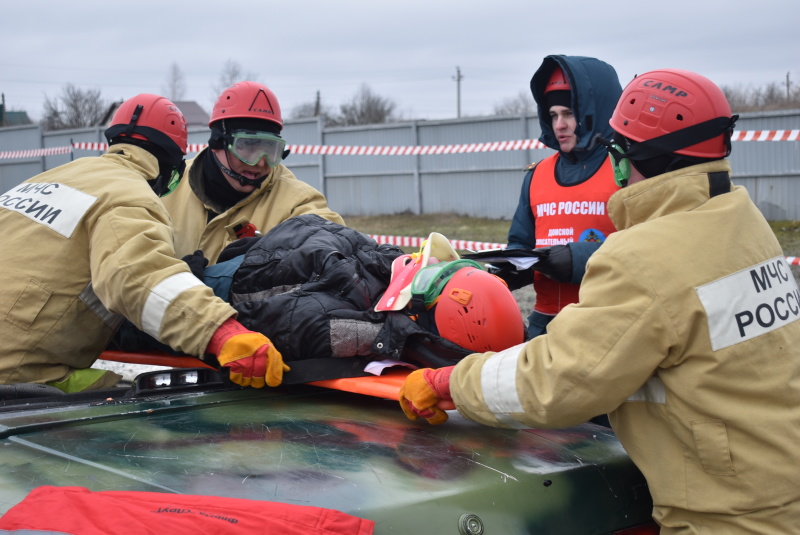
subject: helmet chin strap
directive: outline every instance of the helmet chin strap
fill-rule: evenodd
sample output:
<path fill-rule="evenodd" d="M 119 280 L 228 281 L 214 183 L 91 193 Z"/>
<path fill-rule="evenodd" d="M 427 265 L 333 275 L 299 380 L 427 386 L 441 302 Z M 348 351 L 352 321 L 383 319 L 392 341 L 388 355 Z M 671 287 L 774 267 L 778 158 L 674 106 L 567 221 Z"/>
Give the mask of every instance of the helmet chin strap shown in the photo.
<path fill-rule="evenodd" d="M 260 187 L 263 182 L 267 178 L 268 174 L 256 179 L 251 179 L 236 172 L 224 165 L 212 149 L 212 154 L 216 163 L 224 174 L 237 181 L 241 186 L 255 186 L 256 188 Z M 229 154 L 226 148 L 226 155 Z"/>

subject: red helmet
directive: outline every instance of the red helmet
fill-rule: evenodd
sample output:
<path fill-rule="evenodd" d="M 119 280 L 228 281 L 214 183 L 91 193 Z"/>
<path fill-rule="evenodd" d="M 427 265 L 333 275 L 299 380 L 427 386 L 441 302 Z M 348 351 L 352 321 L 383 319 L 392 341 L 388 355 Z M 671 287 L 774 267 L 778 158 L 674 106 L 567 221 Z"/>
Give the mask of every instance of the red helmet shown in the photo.
<path fill-rule="evenodd" d="M 518 303 L 506 285 L 501 279 L 479 268 L 467 267 L 458 270 L 447 283 L 438 299 L 434 313 L 435 322 L 440 336 L 465 348 L 476 352 L 499 351 L 524 342 L 525 338 L 524 324 Z"/>
<path fill-rule="evenodd" d="M 280 106 L 277 98 L 271 90 L 262 84 L 250 81 L 244 81 L 237 83 L 223 91 L 215 103 L 211 116 L 209 125 L 219 120 L 235 118 L 258 119 L 266 120 L 276 123 L 282 128 L 283 124 Z"/>
<path fill-rule="evenodd" d="M 551 91 L 570 91 L 571 87 L 569 81 L 561 68 L 557 66 L 553 71 L 545 87 L 544 92 L 545 94 Z"/>
<path fill-rule="evenodd" d="M 108 141 L 122 142 L 126 138 L 146 140 L 164 149 L 170 157 L 176 160 L 181 160 L 187 151 L 188 134 L 185 117 L 177 106 L 165 97 L 152 94 L 140 94 L 123 102 L 116 111 L 105 134 Z"/>
<path fill-rule="evenodd" d="M 625 88 L 610 120 L 610 126 L 618 133 L 635 142 L 647 141 L 694 127 L 670 138 L 663 138 L 658 148 L 651 147 L 650 153 L 676 153 L 692 157 L 709 158 L 722 158 L 730 154 L 730 137 L 735 119 L 732 115 L 730 106 L 722 90 L 707 78 L 689 71 L 673 69 L 663 69 L 645 73 L 634 78 Z"/>

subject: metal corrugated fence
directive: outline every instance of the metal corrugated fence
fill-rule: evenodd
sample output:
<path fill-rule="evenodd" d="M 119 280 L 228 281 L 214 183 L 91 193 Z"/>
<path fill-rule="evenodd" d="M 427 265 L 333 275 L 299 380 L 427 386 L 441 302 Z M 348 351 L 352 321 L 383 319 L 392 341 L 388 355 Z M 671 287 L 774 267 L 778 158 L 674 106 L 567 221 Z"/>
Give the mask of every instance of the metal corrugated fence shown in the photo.
<path fill-rule="evenodd" d="M 285 163 L 297 177 L 325 193 L 331 208 L 346 216 L 377 215 L 395 213 L 453 213 L 498 219 L 510 219 L 516 206 L 526 165 L 552 154 L 550 149 L 529 148 L 524 150 L 508 150 L 441 154 L 375 155 L 292 154 Z M 414 121 L 394 124 L 331 128 L 323 128 L 319 119 L 287 121 L 283 134 L 290 145 L 361 147 L 395 147 L 446 146 L 475 143 L 538 139 L 540 131 L 536 116 L 468 118 L 442 121 Z M 761 211 L 770 220 L 800 220 L 800 141 L 735 141 L 730 159 L 734 182 L 745 186 Z M 38 126 L 0 128 L 0 152 L 67 146 L 77 143 L 103 143 L 103 127 L 43 133 Z M 4 191 L 32 176 L 78 157 L 98 155 L 101 151 L 76 149 L 68 153 L 34 157 L 0 159 L 0 191 Z M 736 130 L 800 130 L 800 110 L 742 113 Z M 209 131 L 203 128 L 190 130 L 189 143 L 201 145 L 207 143 Z"/>

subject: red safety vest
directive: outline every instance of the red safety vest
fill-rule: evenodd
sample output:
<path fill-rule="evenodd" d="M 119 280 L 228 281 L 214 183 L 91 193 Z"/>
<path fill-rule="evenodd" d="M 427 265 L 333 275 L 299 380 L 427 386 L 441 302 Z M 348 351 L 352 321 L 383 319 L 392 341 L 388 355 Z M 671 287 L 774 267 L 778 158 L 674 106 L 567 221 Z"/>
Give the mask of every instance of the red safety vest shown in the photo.
<path fill-rule="evenodd" d="M 567 187 L 557 184 L 555 176 L 556 163 L 560 155 L 556 153 L 538 163 L 534 169 L 529 193 L 532 212 L 535 222 L 536 248 L 575 242 L 595 241 L 602 242 L 610 234 L 616 230 L 607 214 L 607 202 L 609 197 L 619 189 L 614 179 L 613 169 L 610 163 L 604 163 L 594 175 L 582 183 Z M 538 272 L 534 272 L 534 288 L 536 295 L 535 310 L 543 314 L 554 315 L 567 305 L 578 301 L 579 284 L 559 283 Z"/>

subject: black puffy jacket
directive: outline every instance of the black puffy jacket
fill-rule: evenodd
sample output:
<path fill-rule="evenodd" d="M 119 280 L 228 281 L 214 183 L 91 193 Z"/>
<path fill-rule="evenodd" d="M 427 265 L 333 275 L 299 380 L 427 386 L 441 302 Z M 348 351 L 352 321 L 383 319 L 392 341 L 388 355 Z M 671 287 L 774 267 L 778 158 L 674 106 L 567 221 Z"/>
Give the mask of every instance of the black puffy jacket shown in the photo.
<path fill-rule="evenodd" d="M 370 360 L 396 359 L 427 367 L 439 367 L 453 364 L 471 352 L 442 338 L 414 321 L 403 312 L 375 312 L 374 307 L 390 282 L 392 261 L 404 252 L 396 246 L 379 244 L 367 235 L 312 214 L 293 217 L 278 225 L 250 246 L 233 278 L 230 301 L 239 313 L 238 320 L 249 329 L 261 332 L 270 338 L 292 370 L 284 375 L 284 382 L 290 384 L 332 378 L 369 375 L 362 370 Z"/>

